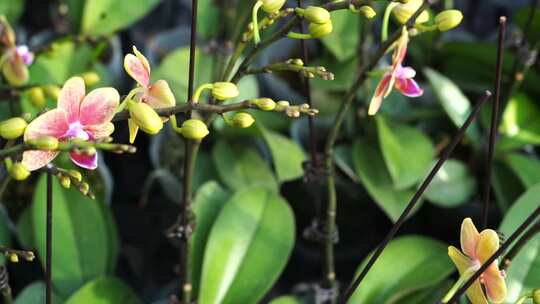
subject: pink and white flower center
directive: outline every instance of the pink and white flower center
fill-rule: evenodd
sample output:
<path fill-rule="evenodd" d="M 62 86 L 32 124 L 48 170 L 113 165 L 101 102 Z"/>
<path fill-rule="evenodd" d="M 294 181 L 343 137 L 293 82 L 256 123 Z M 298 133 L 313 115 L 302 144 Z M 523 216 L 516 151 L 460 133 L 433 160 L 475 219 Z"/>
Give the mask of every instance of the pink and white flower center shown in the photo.
<path fill-rule="evenodd" d="M 78 121 L 71 123 L 67 132 L 65 133 L 64 138 L 71 139 L 76 138 L 84 140 L 89 140 L 90 138 L 90 134 L 84 130 L 84 128 L 82 124 Z"/>
<path fill-rule="evenodd" d="M 25 45 L 21 45 L 16 47 L 16 51 L 18 55 L 18 57 L 19 55 L 26 66 L 31 65 L 34 59 L 34 53 L 30 51 L 28 47 Z"/>

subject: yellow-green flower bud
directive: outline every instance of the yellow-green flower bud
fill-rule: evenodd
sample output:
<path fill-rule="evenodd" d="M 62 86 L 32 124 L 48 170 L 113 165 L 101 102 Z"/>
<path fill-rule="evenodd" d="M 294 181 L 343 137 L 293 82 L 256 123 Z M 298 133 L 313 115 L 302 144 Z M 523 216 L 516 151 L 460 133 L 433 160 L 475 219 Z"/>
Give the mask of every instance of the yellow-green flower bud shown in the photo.
<path fill-rule="evenodd" d="M 278 101 L 275 108 L 276 111 L 283 111 L 289 107 L 290 107 L 290 103 L 287 101 L 285 101 L 281 100 L 283 101 Z"/>
<path fill-rule="evenodd" d="M 185 121 L 184 121 L 181 128 L 181 134 L 186 138 L 196 140 L 200 140 L 202 139 L 209 134 L 209 132 L 207 126 L 201 120 L 195 119 L 190 119 Z"/>
<path fill-rule="evenodd" d="M 47 96 L 52 99 L 56 101 L 59 98 L 61 89 L 60 88 L 59 86 L 55 85 L 46 85 L 42 87 L 46 95 Z"/>
<path fill-rule="evenodd" d="M 262 8 L 266 13 L 270 13 L 269 14 L 278 12 L 284 5 L 286 1 L 287 0 L 260 0 L 262 3 Z"/>
<path fill-rule="evenodd" d="M 237 87 L 234 83 L 228 82 L 217 82 L 213 84 L 212 91 L 212 95 L 218 100 L 224 100 L 234 98 L 238 96 L 239 95 L 239 91 Z"/>
<path fill-rule="evenodd" d="M 251 126 L 255 121 L 253 117 L 249 114 L 244 112 L 240 112 L 235 114 L 232 120 L 232 125 L 239 128 L 247 128 Z"/>
<path fill-rule="evenodd" d="M 73 178 L 79 182 L 83 181 L 82 180 L 82 175 L 79 171 L 75 170 L 68 170 L 69 175 Z"/>
<path fill-rule="evenodd" d="M 43 108 L 46 104 L 46 100 L 44 90 L 40 87 L 34 87 L 28 90 L 28 97 L 32 105 L 38 108 Z"/>
<path fill-rule="evenodd" d="M 84 82 L 86 86 L 93 86 L 99 83 L 100 81 L 100 77 L 96 72 L 92 71 L 88 72 L 86 72 L 80 75 Z"/>
<path fill-rule="evenodd" d="M 60 179 L 60 183 L 62 186 L 63 187 L 67 189 L 70 188 L 71 184 L 71 179 L 67 176 L 63 175 L 58 179 Z"/>
<path fill-rule="evenodd" d="M 59 143 L 58 139 L 54 137 L 50 136 L 45 136 L 41 137 L 27 140 L 26 143 L 36 148 L 36 149 L 48 151 L 54 150 L 58 149 Z"/>
<path fill-rule="evenodd" d="M 400 24 L 405 24 L 416 11 L 420 8 L 423 3 L 423 0 L 411 0 L 404 4 L 398 4 L 392 11 L 395 18 Z M 429 14 L 427 11 L 423 11 L 416 20 L 416 23 L 419 24 L 427 22 L 429 19 Z"/>
<path fill-rule="evenodd" d="M 10 176 L 17 181 L 22 181 L 26 179 L 30 176 L 30 171 L 21 163 L 16 163 L 11 166 L 11 167 L 9 171 Z"/>
<path fill-rule="evenodd" d="M 79 191 L 84 195 L 87 195 L 89 191 L 90 188 L 88 183 L 84 182 L 82 183 L 81 183 L 79 187 Z"/>
<path fill-rule="evenodd" d="M 302 59 L 296 58 L 298 59 L 293 59 L 292 62 L 292 64 L 299 66 L 304 66 L 304 63 Z"/>
<path fill-rule="evenodd" d="M 17 87 L 21 86 L 27 83 L 29 77 L 29 73 L 28 69 L 24 63 L 20 58 L 18 59 L 14 58 L 10 58 L 3 64 L 2 68 L 2 72 L 7 82 L 11 85 Z"/>
<path fill-rule="evenodd" d="M 19 258 L 17 254 L 12 252 L 11 252 L 7 254 L 9 261 L 13 263 L 17 263 L 19 262 Z"/>
<path fill-rule="evenodd" d="M 153 135 L 158 133 L 163 127 L 163 122 L 162 120 L 152 107 L 145 103 L 141 102 L 129 102 L 129 110 L 130 116 L 133 122 L 141 129 L 146 133 Z"/>
<path fill-rule="evenodd" d="M 371 19 L 375 17 L 376 15 L 376 13 L 374 9 L 370 6 L 364 5 L 366 6 L 362 6 L 359 8 L 359 12 L 367 19 Z"/>
<path fill-rule="evenodd" d="M 12 140 L 10 139 L 15 139 L 23 135 L 25 131 L 27 126 L 27 122 L 23 118 L 19 117 L 14 117 L 0 122 L 0 136 L 5 139 Z"/>
<path fill-rule="evenodd" d="M 463 14 L 458 10 L 446 10 L 436 15 L 435 19 L 435 23 L 439 31 L 447 31 L 456 27 L 460 24 L 463 19 Z"/>
<path fill-rule="evenodd" d="M 272 99 L 268 98 L 259 98 L 254 100 L 254 104 L 260 109 L 266 111 L 271 111 L 275 109 L 276 108 L 276 104 Z"/>
<path fill-rule="evenodd" d="M 310 6 L 305 9 L 304 14 L 304 18 L 310 22 L 312 23 L 321 24 L 327 23 L 331 19 L 330 14 L 327 10 L 321 7 L 314 6 Z"/>
<path fill-rule="evenodd" d="M 533 300 L 533 304 L 540 304 L 540 288 L 538 289 L 533 290 L 532 295 Z"/>
<path fill-rule="evenodd" d="M 331 19 L 327 22 L 322 24 L 310 23 L 309 26 L 309 32 L 313 38 L 319 38 L 325 36 L 329 34 L 333 31 L 333 25 Z"/>

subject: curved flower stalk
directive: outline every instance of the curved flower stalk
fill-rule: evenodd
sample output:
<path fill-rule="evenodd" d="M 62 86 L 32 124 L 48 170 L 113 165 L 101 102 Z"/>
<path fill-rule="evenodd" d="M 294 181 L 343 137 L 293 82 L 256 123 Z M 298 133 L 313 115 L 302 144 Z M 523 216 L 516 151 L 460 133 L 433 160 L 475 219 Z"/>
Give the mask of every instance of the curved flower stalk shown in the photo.
<path fill-rule="evenodd" d="M 404 95 L 410 97 L 418 97 L 423 94 L 423 90 L 414 79 L 416 72 L 412 67 L 402 66 L 402 64 L 406 55 L 409 38 L 407 29 L 403 26 L 402 34 L 393 53 L 391 71 L 386 72 L 375 89 L 374 95 L 371 100 L 368 112 L 369 115 L 375 115 L 379 110 L 383 100 L 385 98 L 389 95 L 394 87 Z"/>
<path fill-rule="evenodd" d="M 4 77 L 9 84 L 15 86 L 22 86 L 28 81 L 29 77 L 28 66 L 31 65 L 34 59 L 34 55 L 26 45 L 17 46 L 16 43 L 15 33 L 4 16 L 0 16 L 0 41 L 6 48 L 0 60 L 0 66 Z"/>
<path fill-rule="evenodd" d="M 114 130 L 114 126 L 111 122 L 119 103 L 119 94 L 115 88 L 101 88 L 93 90 L 85 97 L 85 85 L 83 79 L 79 77 L 73 77 L 65 83 L 60 93 L 57 108 L 44 113 L 29 123 L 23 136 L 25 141 L 46 137 L 56 138 L 61 142 L 76 139 L 85 141 L 92 140 L 98 140 L 109 136 Z M 60 152 L 54 151 L 31 150 L 23 153 L 22 164 L 31 171 L 41 168 L 51 162 Z M 97 168 L 97 153 L 81 153 L 74 151 L 69 154 L 76 165 L 91 170 Z"/>
<path fill-rule="evenodd" d="M 124 101 L 117 111 L 120 112 L 124 107 L 134 103 L 141 102 L 150 106 L 150 110 L 155 109 L 171 107 L 176 104 L 175 98 L 168 84 L 165 80 L 161 80 L 151 83 L 151 70 L 149 62 L 143 54 L 139 52 L 135 46 L 133 46 L 133 54 L 127 54 L 124 59 L 124 67 L 126 71 L 137 83 L 137 88 L 133 89 L 124 100 Z M 140 126 L 132 119 L 128 120 L 130 136 L 129 141 L 133 144 Z M 161 128 L 155 130 L 150 130 L 143 128 L 143 131 L 152 134 L 158 133 Z M 164 122 L 168 118 L 162 118 Z"/>
<path fill-rule="evenodd" d="M 499 248 L 499 239 L 498 235 L 494 230 L 486 229 L 479 233 L 474 224 L 470 218 L 467 218 L 462 222 L 460 239 L 462 252 L 453 246 L 449 246 L 448 251 L 449 256 L 456 266 L 461 276 L 457 283 L 442 301 L 446 302 L 460 286 L 463 282 L 469 279 Z M 501 303 L 506 299 L 507 290 L 503 272 L 499 270 L 498 264 L 495 260 L 472 286 L 467 290 L 467 296 L 473 304 L 489 304 L 488 299 L 493 303 Z"/>

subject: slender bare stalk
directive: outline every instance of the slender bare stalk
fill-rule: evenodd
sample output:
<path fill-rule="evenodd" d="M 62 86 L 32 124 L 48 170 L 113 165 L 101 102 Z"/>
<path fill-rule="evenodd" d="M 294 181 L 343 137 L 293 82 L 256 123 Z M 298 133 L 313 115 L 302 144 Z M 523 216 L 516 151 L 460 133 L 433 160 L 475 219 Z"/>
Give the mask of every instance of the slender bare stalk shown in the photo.
<path fill-rule="evenodd" d="M 46 268 L 45 270 L 46 274 L 45 278 L 46 284 L 46 304 L 52 304 L 52 247 L 53 211 L 53 196 L 52 179 L 53 177 L 51 173 L 47 173 L 46 184 L 46 249 Z"/>

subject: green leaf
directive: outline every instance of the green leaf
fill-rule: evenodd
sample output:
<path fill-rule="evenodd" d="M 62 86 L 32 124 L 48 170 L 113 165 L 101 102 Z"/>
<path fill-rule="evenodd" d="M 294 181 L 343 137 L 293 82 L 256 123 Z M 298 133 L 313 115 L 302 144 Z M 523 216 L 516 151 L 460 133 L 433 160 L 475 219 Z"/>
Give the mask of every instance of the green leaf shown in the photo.
<path fill-rule="evenodd" d="M 348 303 L 375 303 L 379 304 L 400 303 L 400 299 L 416 291 L 423 290 L 438 284 L 454 271 L 453 265 L 447 255 L 447 246 L 439 241 L 420 236 L 405 236 L 397 238 L 390 242 L 366 277 L 361 285 L 354 293 Z M 369 257 L 364 260 L 358 270 L 362 270 Z"/>
<path fill-rule="evenodd" d="M 15 25 L 22 13 L 24 8 L 24 1 L 22 0 L 0 0 L 0 15 L 5 15 L 7 19 L 11 24 L 13 26 Z"/>
<path fill-rule="evenodd" d="M 538 41 L 540 38 L 540 8 L 536 8 L 535 12 L 531 12 L 530 6 L 525 6 L 517 11 L 515 14 L 515 21 L 518 26 L 523 30 L 529 22 L 529 17 L 531 13 L 533 14 L 533 18 L 528 30 L 527 33 L 529 36 L 525 38 L 528 41 Z"/>
<path fill-rule="evenodd" d="M 218 174 L 223 182 L 230 188 L 236 190 L 252 185 L 260 185 L 272 190 L 278 189 L 277 182 L 266 161 L 253 149 L 245 145 L 239 143 L 235 144 L 221 140 L 217 143 L 212 152 L 213 160 L 217 168 Z"/>
<path fill-rule="evenodd" d="M 226 204 L 219 215 L 210 233 L 205 253 L 199 299 L 199 304 L 218 303 L 257 303 L 271 287 L 285 266 L 293 247 L 295 234 L 295 226 L 292 211 L 285 200 L 276 193 L 260 187 L 250 187 L 237 192 Z"/>
<path fill-rule="evenodd" d="M 121 0 L 86 0 L 83 12 L 81 28 L 81 32 L 86 35 L 92 35 L 97 36 L 110 34 L 129 26 L 150 12 L 161 0 L 133 0 L 129 1 Z"/>
<path fill-rule="evenodd" d="M 283 182 L 296 179 L 302 176 L 304 172 L 302 167 L 303 163 L 306 159 L 306 156 L 303 150 L 297 143 L 278 133 L 268 130 L 261 124 L 257 124 L 270 150 L 277 176 L 279 182 Z"/>
<path fill-rule="evenodd" d="M 197 30 L 198 34 L 205 38 L 210 38 L 218 33 L 219 27 L 224 25 L 220 23 L 220 11 L 216 4 L 213 0 L 202 0 L 197 4 L 199 5 L 198 10 L 199 15 L 198 16 L 199 20 Z"/>
<path fill-rule="evenodd" d="M 526 188 L 528 188 L 540 183 L 540 162 L 538 159 L 518 153 L 507 153 L 504 157 L 506 163 L 510 168 L 518 177 Z"/>
<path fill-rule="evenodd" d="M 33 234 L 34 232 L 33 226 L 32 211 L 32 207 L 26 207 L 22 212 L 19 217 L 17 224 L 17 236 L 20 243 L 22 247 L 27 249 L 31 248 L 35 248 L 35 242 Z"/>
<path fill-rule="evenodd" d="M 505 303 L 513 303 L 524 293 L 540 286 L 540 235 L 538 234 L 528 242 L 520 251 L 513 260 L 506 273 L 506 281 L 509 288 L 507 297 Z M 518 227 L 538 206 L 538 199 L 540 196 L 540 184 L 538 184 L 528 190 L 521 196 L 518 199 L 508 211 L 505 216 L 498 230 L 507 236 L 511 235 Z"/>
<path fill-rule="evenodd" d="M 103 215 L 98 202 L 83 196 L 75 189 L 63 189 L 55 177 L 53 183 L 53 257 L 52 261 L 53 267 L 53 280 L 54 286 L 61 296 L 67 296 L 88 281 L 107 273 L 111 251 L 106 220 Z M 38 253 L 43 265 L 45 264 L 45 248 L 46 240 L 45 236 L 46 212 L 46 175 L 42 174 L 38 182 L 32 207 L 32 216 L 35 240 Z"/>
<path fill-rule="evenodd" d="M 118 303 L 133 304 L 143 303 L 130 288 L 124 282 L 117 278 L 111 277 L 101 277 L 87 283 L 69 297 L 65 304 L 78 304 L 82 303 L 103 304 L 114 304 Z"/>
<path fill-rule="evenodd" d="M 504 111 L 502 117 L 502 121 L 499 130 L 503 135 L 516 142 L 523 144 L 540 144 L 540 122 L 537 118 L 540 114 L 540 110 L 534 102 L 525 95 L 518 95 L 511 98 Z M 500 145 L 504 148 L 504 143 L 500 143 Z"/>
<path fill-rule="evenodd" d="M 388 122 L 380 115 L 376 117 L 379 142 L 385 162 L 396 189 L 405 189 L 415 185 L 423 178 L 430 167 L 435 151 L 430 139 L 421 132 L 414 128 L 404 125 L 400 125 Z"/>
<path fill-rule="evenodd" d="M 293 296 L 282 296 L 272 300 L 269 304 L 303 304 L 304 302 Z"/>
<path fill-rule="evenodd" d="M 469 171 L 464 163 L 458 160 L 449 159 L 445 162 L 432 181 L 426 190 L 425 195 L 426 198 L 436 205 L 445 208 L 455 207 L 464 203 L 474 194 L 476 187 L 476 181 Z"/>
<path fill-rule="evenodd" d="M 448 291 L 452 286 L 454 282 L 448 279 L 434 287 L 429 288 L 414 292 L 404 297 L 395 303 L 406 304 L 415 304 L 436 303 L 443 298 Z"/>
<path fill-rule="evenodd" d="M 204 252 L 211 229 L 218 215 L 227 201 L 230 197 L 230 193 L 222 188 L 218 183 L 213 181 L 203 184 L 197 193 L 193 203 L 193 211 L 196 217 L 196 226 L 190 243 L 191 251 L 189 264 L 191 268 L 193 287 L 193 293 L 197 294 L 200 281 Z"/>
<path fill-rule="evenodd" d="M 361 139 L 356 141 L 353 147 L 353 152 L 352 156 L 356 172 L 365 188 L 378 205 L 389 217 L 393 221 L 397 220 L 405 207 L 414 194 L 414 189 L 399 190 L 394 187 L 393 182 L 383 160 L 381 153 L 374 144 L 366 140 Z"/>
<path fill-rule="evenodd" d="M 425 67 L 424 72 L 432 87 L 439 101 L 446 112 L 457 128 L 462 126 L 471 112 L 471 103 L 458 87 L 448 78 L 436 71 Z M 469 127 L 466 133 L 474 147 L 479 148 L 481 137 L 477 124 L 474 121 Z"/>
<path fill-rule="evenodd" d="M 28 304 L 45 303 L 46 291 L 46 287 L 44 281 L 36 281 L 26 286 L 18 295 L 15 300 L 14 304 Z M 60 299 L 56 295 L 53 290 L 52 300 L 53 304 L 61 303 Z"/>
<path fill-rule="evenodd" d="M 333 30 L 331 34 L 321 39 L 325 47 L 340 61 L 346 60 L 356 54 L 358 41 L 358 32 L 360 16 L 352 13 L 347 10 L 339 10 L 331 13 L 332 16 Z"/>
<path fill-rule="evenodd" d="M 10 230 L 8 224 L 9 226 L 9 219 L 6 213 L 2 210 L 0 210 L 0 245 L 7 247 L 11 247 L 11 242 L 12 244 Z M 4 255 L 0 255 L 0 265 L 3 265 L 5 262 L 5 257 Z"/>
<path fill-rule="evenodd" d="M 497 199 L 496 201 L 502 211 L 505 212 L 511 205 L 525 190 L 519 178 L 506 164 L 499 161 L 494 161 L 492 170 L 493 175 L 491 180 L 494 192 Z"/>

